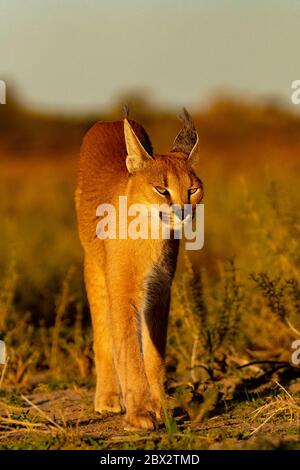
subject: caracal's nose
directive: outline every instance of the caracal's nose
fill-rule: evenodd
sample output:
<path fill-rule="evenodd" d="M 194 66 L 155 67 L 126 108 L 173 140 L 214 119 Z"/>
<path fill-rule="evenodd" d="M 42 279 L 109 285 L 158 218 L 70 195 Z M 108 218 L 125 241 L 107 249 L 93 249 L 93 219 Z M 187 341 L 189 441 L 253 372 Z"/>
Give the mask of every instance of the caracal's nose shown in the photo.
<path fill-rule="evenodd" d="M 184 207 L 180 206 L 175 206 L 174 208 L 174 212 L 177 217 L 182 221 L 183 221 L 192 215 L 192 209 L 190 205 L 186 204 Z"/>

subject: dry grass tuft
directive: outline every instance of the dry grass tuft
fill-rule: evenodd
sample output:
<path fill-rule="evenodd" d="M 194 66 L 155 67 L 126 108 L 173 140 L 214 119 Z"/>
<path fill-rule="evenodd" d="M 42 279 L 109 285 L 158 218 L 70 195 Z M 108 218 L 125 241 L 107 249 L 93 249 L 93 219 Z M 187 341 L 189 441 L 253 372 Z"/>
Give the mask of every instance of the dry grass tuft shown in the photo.
<path fill-rule="evenodd" d="M 300 397 L 294 397 L 279 383 L 275 381 L 276 384 L 285 394 L 276 396 L 268 403 L 261 406 L 252 413 L 251 414 L 251 421 L 255 420 L 260 417 L 263 419 L 263 422 L 254 429 L 249 435 L 253 435 L 263 428 L 270 420 L 281 417 L 285 419 L 289 417 L 290 424 L 295 423 L 296 428 L 299 429 L 300 417 Z"/>

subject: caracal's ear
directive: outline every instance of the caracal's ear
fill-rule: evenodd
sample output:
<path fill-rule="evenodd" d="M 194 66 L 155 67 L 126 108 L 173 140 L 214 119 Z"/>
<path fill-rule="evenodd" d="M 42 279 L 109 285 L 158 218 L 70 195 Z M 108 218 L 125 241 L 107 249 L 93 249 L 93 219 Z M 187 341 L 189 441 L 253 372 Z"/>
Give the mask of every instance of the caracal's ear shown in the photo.
<path fill-rule="evenodd" d="M 144 169 L 153 159 L 148 153 L 143 146 L 134 132 L 126 117 L 124 120 L 124 133 L 127 151 L 126 164 L 129 173 L 135 173 Z"/>
<path fill-rule="evenodd" d="M 199 149 L 200 149 L 198 133 L 197 132 L 195 126 L 191 117 L 185 108 L 183 108 L 183 113 L 179 117 L 184 123 L 183 127 L 176 137 L 174 141 L 173 146 L 171 152 L 182 152 L 186 154 L 187 158 L 191 165 L 197 164 L 199 157 Z"/>

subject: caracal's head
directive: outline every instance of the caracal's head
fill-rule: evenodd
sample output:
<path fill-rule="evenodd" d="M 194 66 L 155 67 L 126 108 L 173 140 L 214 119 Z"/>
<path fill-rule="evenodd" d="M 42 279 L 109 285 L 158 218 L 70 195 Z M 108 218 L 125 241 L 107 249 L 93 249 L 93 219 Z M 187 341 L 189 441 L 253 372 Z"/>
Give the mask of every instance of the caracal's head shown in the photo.
<path fill-rule="evenodd" d="M 139 203 L 147 206 L 149 213 L 160 218 L 163 223 L 173 228 L 185 223 L 194 216 L 196 205 L 203 200 L 203 184 L 194 171 L 193 167 L 198 160 L 199 150 L 199 138 L 191 117 L 184 108 L 182 118 L 184 126 L 175 139 L 172 150 L 164 155 L 150 155 L 143 146 L 134 132 L 128 120 L 124 119 L 124 129 L 127 152 L 126 165 L 130 175 L 128 187 L 128 196 L 132 202 Z"/>

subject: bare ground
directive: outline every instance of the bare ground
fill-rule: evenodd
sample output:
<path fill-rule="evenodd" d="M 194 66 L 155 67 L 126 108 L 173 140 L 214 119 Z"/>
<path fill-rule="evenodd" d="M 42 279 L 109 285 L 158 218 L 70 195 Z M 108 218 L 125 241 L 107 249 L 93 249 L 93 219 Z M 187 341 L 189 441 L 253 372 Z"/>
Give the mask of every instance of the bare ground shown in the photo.
<path fill-rule="evenodd" d="M 179 419 L 176 424 L 173 420 L 155 432 L 147 433 L 128 433 L 123 430 L 123 416 L 101 416 L 93 411 L 93 391 L 77 387 L 73 387 L 65 390 L 43 391 L 38 388 L 30 393 L 18 393 L 1 398 L 0 415 L 0 449 L 158 449 L 291 449 L 300 448 L 299 439 L 299 423 L 294 419 L 293 410 L 286 409 L 283 414 L 277 408 L 268 400 L 263 403 L 252 401 L 241 403 L 232 403 L 224 408 L 214 411 L 211 416 L 199 423 Z M 263 410 L 255 417 L 255 412 L 266 405 L 264 415 Z M 272 407 L 271 413 L 268 413 L 268 407 Z M 268 416 L 278 410 L 272 417 Z"/>

